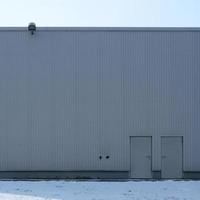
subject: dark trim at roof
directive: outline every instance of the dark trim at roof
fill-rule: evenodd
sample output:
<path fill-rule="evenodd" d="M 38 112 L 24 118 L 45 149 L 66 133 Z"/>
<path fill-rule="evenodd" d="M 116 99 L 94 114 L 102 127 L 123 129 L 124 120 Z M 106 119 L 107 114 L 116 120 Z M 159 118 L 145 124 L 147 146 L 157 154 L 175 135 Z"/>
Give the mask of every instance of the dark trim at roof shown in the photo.
<path fill-rule="evenodd" d="M 118 32 L 130 32 L 134 31 L 139 32 L 197 32 L 195 31 L 199 32 L 200 31 L 200 27 L 37 27 L 37 31 L 94 31 L 113 32 L 111 31 Z M 29 29 L 26 27 L 0 27 L 0 31 L 26 31 Z"/>

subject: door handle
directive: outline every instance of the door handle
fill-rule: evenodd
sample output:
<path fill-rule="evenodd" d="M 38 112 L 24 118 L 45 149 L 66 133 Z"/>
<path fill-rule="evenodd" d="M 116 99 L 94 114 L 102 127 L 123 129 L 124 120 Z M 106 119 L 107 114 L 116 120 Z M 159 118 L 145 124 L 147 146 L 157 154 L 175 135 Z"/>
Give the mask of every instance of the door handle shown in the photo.
<path fill-rule="evenodd" d="M 151 159 L 151 155 L 147 155 L 146 158 Z"/>

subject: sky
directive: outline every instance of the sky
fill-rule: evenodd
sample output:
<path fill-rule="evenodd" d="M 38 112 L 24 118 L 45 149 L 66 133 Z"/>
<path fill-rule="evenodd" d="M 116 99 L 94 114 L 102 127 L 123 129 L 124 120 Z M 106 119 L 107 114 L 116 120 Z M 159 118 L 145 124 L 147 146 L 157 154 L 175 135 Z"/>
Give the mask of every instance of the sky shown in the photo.
<path fill-rule="evenodd" d="M 49 26 L 90 27 L 200 27 L 200 0 L 0 0 L 0 27 L 13 26 L 27 26 L 29 22 L 35 22 L 37 26 L 41 26 L 45 27 Z"/>

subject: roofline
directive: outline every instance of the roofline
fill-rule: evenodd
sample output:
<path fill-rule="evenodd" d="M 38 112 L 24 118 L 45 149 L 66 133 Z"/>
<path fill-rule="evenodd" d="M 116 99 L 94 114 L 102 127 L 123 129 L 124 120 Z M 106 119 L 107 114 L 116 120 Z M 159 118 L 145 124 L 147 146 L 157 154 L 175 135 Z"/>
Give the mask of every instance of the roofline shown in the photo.
<path fill-rule="evenodd" d="M 163 32 L 161 31 L 168 32 L 189 32 L 193 32 L 197 31 L 198 32 L 200 31 L 200 27 L 37 27 L 37 31 L 103 31 L 108 32 L 117 31 L 121 32 L 125 31 L 129 32 L 133 31 L 144 32 Z M 0 27 L 0 31 L 27 31 L 27 27 Z"/>

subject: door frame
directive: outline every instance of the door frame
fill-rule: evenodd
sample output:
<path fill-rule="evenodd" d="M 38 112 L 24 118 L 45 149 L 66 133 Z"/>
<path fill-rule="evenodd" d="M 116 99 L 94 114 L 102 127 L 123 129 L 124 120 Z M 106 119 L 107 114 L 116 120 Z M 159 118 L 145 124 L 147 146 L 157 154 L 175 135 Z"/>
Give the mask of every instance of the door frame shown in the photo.
<path fill-rule="evenodd" d="M 181 138 L 182 152 L 182 178 L 183 176 L 183 166 L 184 160 L 183 162 L 184 157 L 183 154 L 184 156 L 184 149 L 183 151 L 184 147 L 184 139 L 183 135 L 164 135 L 160 137 L 160 143 L 161 147 L 160 152 L 161 153 L 160 156 L 161 161 L 160 159 L 161 165 L 161 179 L 163 179 L 162 176 L 162 138 L 170 138 L 168 137 L 173 138 L 177 138 L 177 137 Z"/>
<path fill-rule="evenodd" d="M 143 137 L 147 137 L 151 139 L 151 173 L 152 171 L 152 156 L 153 158 L 152 151 L 153 153 L 152 149 L 153 141 L 152 140 L 152 136 L 150 135 L 138 135 L 140 136 L 135 135 L 131 135 L 130 137 L 129 135 L 129 177 L 132 178 L 131 175 L 131 138 L 140 137 L 140 138 Z"/>

